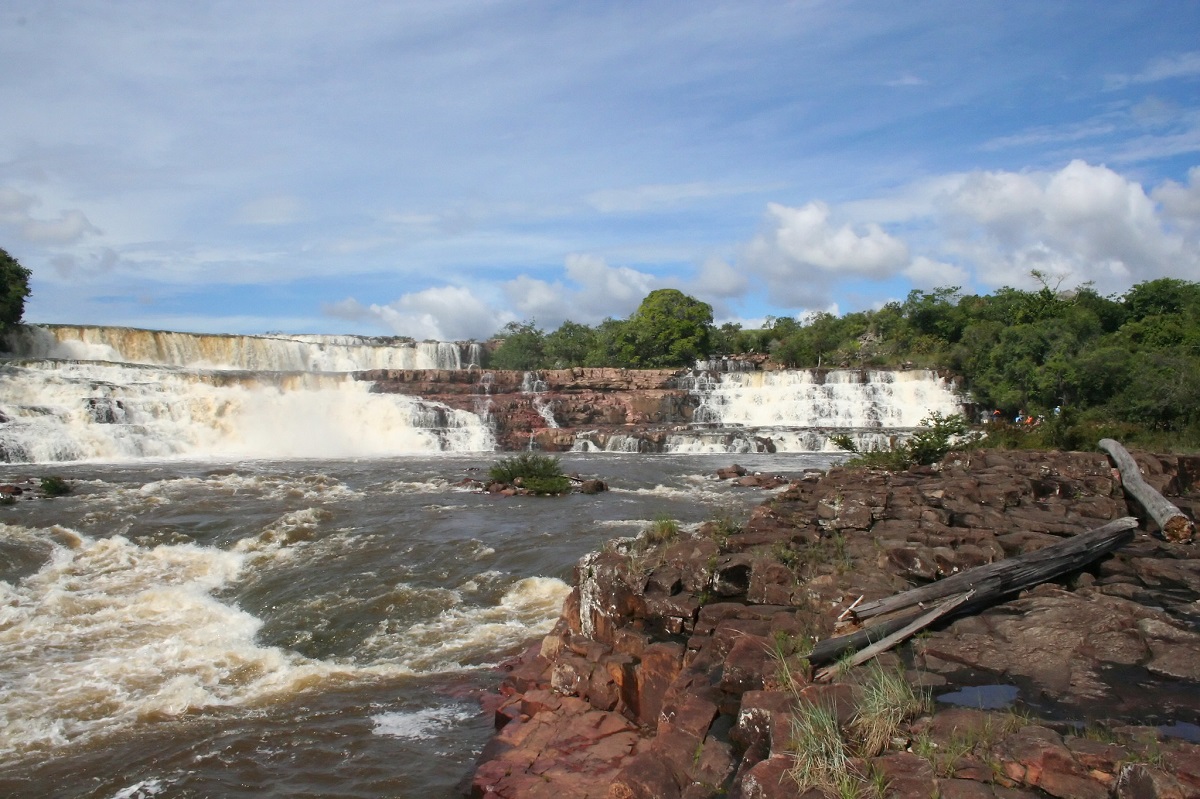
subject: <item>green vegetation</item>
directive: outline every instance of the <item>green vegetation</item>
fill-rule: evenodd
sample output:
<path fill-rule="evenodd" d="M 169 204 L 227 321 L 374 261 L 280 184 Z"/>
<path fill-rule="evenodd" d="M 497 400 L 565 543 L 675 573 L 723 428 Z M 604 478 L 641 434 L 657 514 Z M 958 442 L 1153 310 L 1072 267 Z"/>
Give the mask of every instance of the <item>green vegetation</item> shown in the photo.
<path fill-rule="evenodd" d="M 29 296 L 30 290 L 28 284 L 31 273 L 6 251 L 0 248 L 0 335 L 20 323 L 23 315 L 25 299 Z"/>
<path fill-rule="evenodd" d="M 887 670 L 874 661 L 858 677 L 860 699 L 851 720 L 843 729 L 833 705 L 800 700 L 792 721 L 790 750 L 795 759 L 789 774 L 802 791 L 815 788 L 830 796 L 859 798 L 881 797 L 886 794 L 886 780 L 865 765 L 865 759 L 878 755 L 889 747 L 907 721 L 928 710 L 930 701 L 928 696 L 915 690 L 905 678 L 903 669 Z"/>
<path fill-rule="evenodd" d="M 56 476 L 49 476 L 41 479 L 41 489 L 46 496 L 51 497 L 55 497 L 67 495 L 71 492 L 71 487 L 63 478 Z"/>
<path fill-rule="evenodd" d="M 921 420 L 919 427 L 908 440 L 889 449 L 860 452 L 851 438 L 843 433 L 829 437 L 833 445 L 857 454 L 847 462 L 847 466 L 863 466 L 897 471 L 902 470 L 913 464 L 928 465 L 940 461 L 950 450 L 956 441 L 962 443 L 968 432 L 966 420 L 959 414 L 944 416 L 938 412 L 931 412 L 929 416 Z"/>
<path fill-rule="evenodd" d="M 1033 272 L 1041 288 L 1029 291 L 1004 287 L 989 295 L 963 295 L 957 286 L 910 292 L 905 301 L 837 317 L 824 312 L 798 318 L 768 318 L 761 329 L 746 330 L 731 322 L 715 328 L 710 306 L 672 288 L 652 291 L 628 320 L 607 319 L 594 328 L 569 321 L 548 334 L 531 322 L 511 323 L 496 336 L 502 341 L 489 360 L 492 367 L 523 370 L 585 366 L 645 368 L 683 367 L 714 354 L 767 353 L 779 365 L 801 368 L 899 368 L 911 366 L 945 370 L 959 374 L 979 406 L 1007 421 L 989 426 L 989 446 L 1077 448 L 1110 436 L 1145 447 L 1171 450 L 1200 448 L 1200 338 L 1200 283 L 1168 278 L 1139 283 L 1120 296 L 1102 296 L 1088 286 L 1061 292 L 1042 273 Z M 917 463 L 931 458 L 919 439 L 905 455 Z M 1010 422 L 1022 411 L 1040 424 L 1015 426 Z M 930 429 L 935 445 L 942 431 Z M 900 455 L 860 455 L 883 459 Z"/>
<path fill-rule="evenodd" d="M 641 542 L 644 548 L 649 548 L 675 540 L 679 535 L 681 529 L 677 520 L 665 515 L 660 515 L 655 518 L 650 525 L 643 531 Z"/>
<path fill-rule="evenodd" d="M 502 341 L 489 358 L 488 366 L 500 369 L 528 370 L 580 366 L 608 366 L 632 368 L 670 368 L 691 366 L 695 361 L 712 353 L 716 340 L 711 306 L 674 289 L 659 289 L 651 292 L 627 320 L 607 319 L 594 329 L 568 320 L 548 335 L 532 321 L 510 323 L 495 336 Z"/>
<path fill-rule="evenodd" d="M 1042 421 L 1036 425 L 1002 424 L 989 428 L 989 445 L 1069 448 L 1090 445 L 1105 436 L 1171 449 L 1200 447 L 1200 406 L 1191 399 L 1200 391 L 1200 284 L 1167 278 L 1137 284 L 1121 297 L 1103 297 L 1087 287 L 1060 293 L 1035 271 L 1043 286 L 1034 292 L 1003 288 L 989 296 L 961 295 L 956 287 L 911 292 L 903 303 L 891 303 L 876 311 L 847 314 L 839 319 L 820 314 L 802 326 L 776 320 L 768 347 L 774 359 L 792 366 L 918 366 L 958 372 L 982 408 L 999 410 L 1001 419 L 1012 420 L 1021 412 Z"/>
<path fill-rule="evenodd" d="M 489 469 L 489 476 L 493 481 L 508 484 L 524 489 L 530 493 L 542 495 L 554 495 L 568 493 L 570 489 L 570 480 L 563 474 L 559 459 L 534 453 L 528 452 L 500 460 Z"/>

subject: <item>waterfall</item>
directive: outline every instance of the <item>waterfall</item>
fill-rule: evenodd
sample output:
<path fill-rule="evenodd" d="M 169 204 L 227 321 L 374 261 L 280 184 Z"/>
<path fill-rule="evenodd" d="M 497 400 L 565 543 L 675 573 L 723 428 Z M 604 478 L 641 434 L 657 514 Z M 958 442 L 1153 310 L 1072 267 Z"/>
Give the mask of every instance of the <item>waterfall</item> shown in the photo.
<path fill-rule="evenodd" d="M 790 452 L 835 450 L 828 437 L 836 433 L 849 435 L 861 450 L 888 449 L 907 436 L 933 411 L 946 415 L 962 412 L 965 400 L 950 382 L 931 370 L 837 370 L 727 371 L 716 374 L 699 370 L 676 380 L 678 386 L 694 395 L 693 429 L 672 434 L 665 445 L 669 452 Z"/>
<path fill-rule="evenodd" d="M 26 359 L 0 363 L 0 462 L 122 461 L 167 458 L 220 459 L 239 458 L 380 457 L 411 453 L 490 451 L 496 447 L 492 430 L 478 415 L 404 395 L 371 393 L 371 383 L 357 380 L 350 373 L 210 370 L 106 362 Z"/>
<path fill-rule="evenodd" d="M 462 346 L 452 342 L 413 342 L 391 338 L 313 335 L 211 335 L 112 327 L 42 325 L 21 327 L 6 335 L 6 346 L 16 357 L 102 361 L 223 370 L 252 370 L 298 372 L 344 372 L 377 369 L 431 369 L 454 370 L 462 368 Z M 468 358 L 478 358 L 478 344 L 468 345 Z"/>
<path fill-rule="evenodd" d="M 560 427 L 549 404 L 536 395 L 546 392 L 548 385 L 537 372 L 524 372 L 521 389 L 521 393 L 531 395 L 531 405 L 546 423 L 547 427 L 556 429 Z"/>
<path fill-rule="evenodd" d="M 962 401 L 950 383 L 933 371 L 837 370 L 826 372 L 815 370 L 721 373 L 719 383 L 703 377 L 698 378 L 693 392 L 698 396 L 703 417 L 700 422 L 760 428 L 769 427 L 842 428 L 871 429 L 914 428 L 932 411 L 947 415 L 961 412 Z"/>

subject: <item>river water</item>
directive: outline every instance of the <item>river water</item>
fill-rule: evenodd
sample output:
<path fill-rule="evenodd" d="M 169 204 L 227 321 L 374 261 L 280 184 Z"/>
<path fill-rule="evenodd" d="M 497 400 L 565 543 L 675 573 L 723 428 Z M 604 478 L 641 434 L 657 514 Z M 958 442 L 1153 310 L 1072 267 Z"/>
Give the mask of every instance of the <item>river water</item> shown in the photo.
<path fill-rule="evenodd" d="M 715 480 L 714 471 L 737 460 L 749 469 L 792 476 L 832 462 L 830 431 L 854 432 L 864 443 L 904 433 L 931 411 L 954 413 L 965 400 L 937 373 L 852 370 L 714 374 L 698 369 L 681 384 L 694 395 L 696 427 L 673 432 L 667 454 L 580 452 L 562 456 L 564 469 L 608 482 L 609 493 L 551 498 L 497 497 L 458 487 L 464 477 L 482 477 L 498 457 L 479 345 L 338 336 L 226 336 L 79 326 L 33 326 L 13 332 L 3 343 L 12 354 L 0 363 L 0 483 L 31 484 L 52 474 L 70 481 L 72 494 L 54 499 L 23 497 L 0 508 L 0 796 L 144 799 L 151 797 L 450 797 L 492 730 L 477 698 L 500 680 L 495 665 L 538 639 L 556 620 L 577 559 L 613 537 L 634 535 L 663 515 L 691 525 L 719 516 L 744 516 L 764 495 Z M 459 411 L 415 397 L 376 393 L 358 375 L 375 368 L 471 370 L 480 376 L 477 412 Z M 770 436 L 779 455 L 745 454 L 746 440 Z M 578 448 L 593 449 L 584 432 Z"/>
<path fill-rule="evenodd" d="M 567 454 L 564 469 L 608 481 L 611 492 L 551 498 L 497 497 L 455 486 L 463 477 L 481 477 L 500 455 L 449 453 L 373 459 L 199 461 L 4 465 L 0 484 L 59 474 L 74 486 L 71 495 L 52 499 L 22 499 L 0 509 L 0 795 L 10 797 L 451 797 L 492 730 L 476 699 L 500 680 L 494 665 L 536 640 L 556 619 L 576 560 L 611 537 L 636 535 L 649 521 L 665 515 L 691 525 L 719 515 L 745 516 L 765 495 L 716 480 L 713 472 L 734 459 L 724 455 Z M 737 455 L 747 468 L 792 475 L 829 465 L 831 454 Z"/>

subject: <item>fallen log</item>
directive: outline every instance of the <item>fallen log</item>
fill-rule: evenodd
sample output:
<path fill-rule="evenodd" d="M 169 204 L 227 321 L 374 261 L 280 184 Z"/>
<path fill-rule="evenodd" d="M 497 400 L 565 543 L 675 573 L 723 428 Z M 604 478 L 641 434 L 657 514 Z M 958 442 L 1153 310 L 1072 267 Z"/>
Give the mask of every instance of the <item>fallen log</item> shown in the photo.
<path fill-rule="evenodd" d="M 1002 594 L 1021 590 L 1078 568 L 1132 540 L 1137 521 L 1134 517 L 1123 517 L 1094 530 L 1071 537 L 1050 546 L 956 573 L 941 580 L 875 601 L 860 604 L 851 614 L 856 620 L 861 621 L 937 600 L 978 587 L 995 580 L 992 590 Z"/>
<path fill-rule="evenodd" d="M 826 681 L 835 676 L 843 667 L 852 668 L 889 649 L 953 611 L 973 596 L 973 590 L 943 602 L 895 632 L 860 650 L 846 662 L 830 666 L 817 672 L 814 679 L 818 681 Z"/>
<path fill-rule="evenodd" d="M 856 621 L 892 614 L 915 607 L 920 608 L 917 612 L 886 620 L 849 634 L 818 642 L 807 658 L 814 665 L 833 661 L 845 654 L 873 644 L 913 624 L 927 614 L 926 604 L 959 597 L 965 597 L 952 608 L 956 616 L 973 613 L 995 604 L 1005 597 L 1078 569 L 1131 541 L 1138 523 L 1134 517 L 1123 517 L 1098 528 L 1044 548 L 967 570 L 930 584 L 858 606 L 850 614 Z M 944 614 L 937 614 L 920 626 L 928 626 Z M 904 637 L 922 628 L 916 627 Z"/>
<path fill-rule="evenodd" d="M 1187 542 L 1192 540 L 1195 533 L 1194 523 L 1176 506 L 1168 501 L 1157 491 L 1145 482 L 1135 460 L 1119 442 L 1107 438 L 1099 441 L 1098 447 L 1107 453 L 1119 471 L 1123 489 L 1138 502 L 1151 518 L 1157 523 L 1166 539 L 1175 542 Z"/>

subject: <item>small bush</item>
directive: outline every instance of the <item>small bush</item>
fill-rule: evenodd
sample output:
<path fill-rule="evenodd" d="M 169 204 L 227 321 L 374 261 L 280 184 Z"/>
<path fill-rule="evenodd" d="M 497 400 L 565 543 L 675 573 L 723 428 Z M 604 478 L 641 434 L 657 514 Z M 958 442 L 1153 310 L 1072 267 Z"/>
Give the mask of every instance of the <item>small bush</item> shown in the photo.
<path fill-rule="evenodd" d="M 41 489 L 46 496 L 53 497 L 63 496 L 71 493 L 71 487 L 63 478 L 56 476 L 49 476 L 41 479 Z"/>
<path fill-rule="evenodd" d="M 527 452 L 500 460 L 489 469 L 489 476 L 495 481 L 512 484 L 518 478 L 550 478 L 564 476 L 558 458 Z"/>
<path fill-rule="evenodd" d="M 527 477 L 521 479 L 521 487 L 533 494 L 544 495 L 555 495 L 567 493 L 571 490 L 570 480 L 564 476 L 557 477 Z"/>
<path fill-rule="evenodd" d="M 851 438 L 845 434 L 830 435 L 829 441 L 844 450 L 854 453 L 853 457 L 845 465 L 882 469 L 890 471 L 901 471 L 913 464 L 930 465 L 942 459 L 951 449 L 955 440 L 967 435 L 967 421 L 959 414 L 944 416 L 939 412 L 934 411 L 920 421 L 920 426 L 906 442 L 890 449 L 860 452 Z"/>

